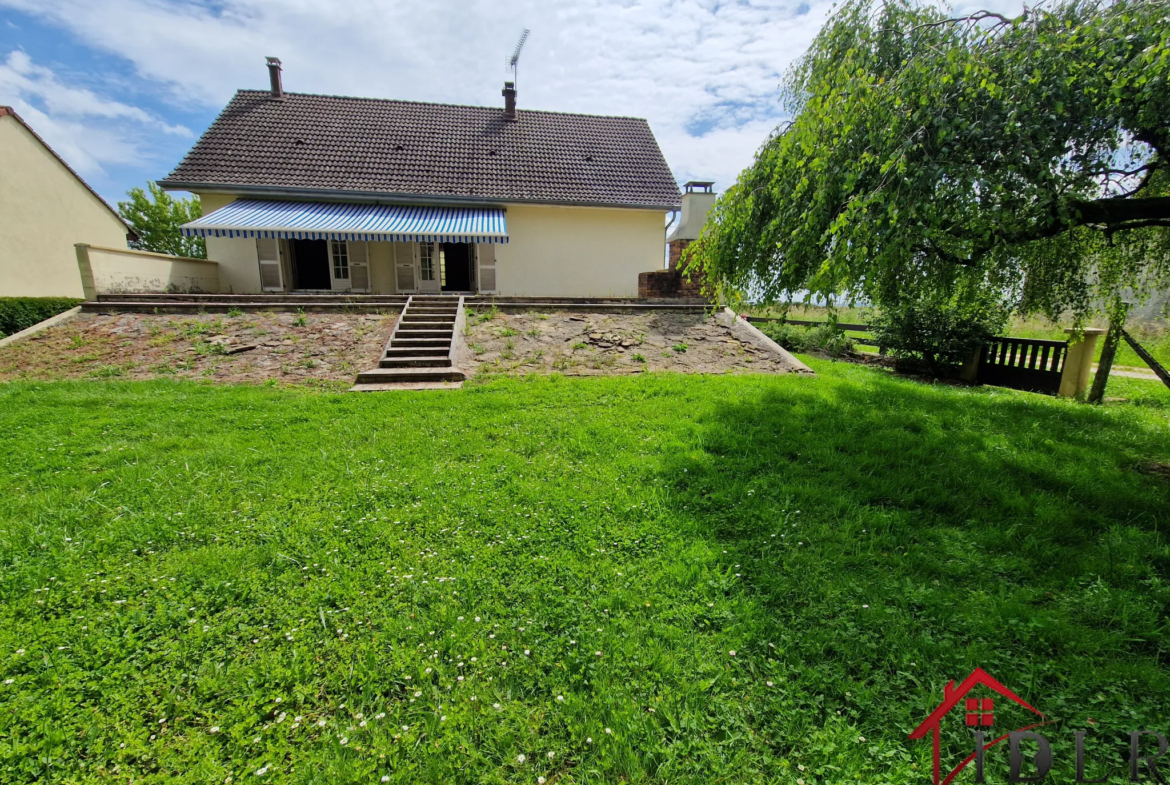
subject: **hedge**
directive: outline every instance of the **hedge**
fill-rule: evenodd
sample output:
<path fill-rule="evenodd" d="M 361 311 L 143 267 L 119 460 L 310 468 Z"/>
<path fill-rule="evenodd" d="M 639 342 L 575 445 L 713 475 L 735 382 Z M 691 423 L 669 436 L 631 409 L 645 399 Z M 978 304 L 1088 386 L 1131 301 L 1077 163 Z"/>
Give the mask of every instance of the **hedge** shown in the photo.
<path fill-rule="evenodd" d="M 58 297 L 0 297 L 0 337 L 14 334 L 76 306 L 81 303 L 81 299 Z"/>

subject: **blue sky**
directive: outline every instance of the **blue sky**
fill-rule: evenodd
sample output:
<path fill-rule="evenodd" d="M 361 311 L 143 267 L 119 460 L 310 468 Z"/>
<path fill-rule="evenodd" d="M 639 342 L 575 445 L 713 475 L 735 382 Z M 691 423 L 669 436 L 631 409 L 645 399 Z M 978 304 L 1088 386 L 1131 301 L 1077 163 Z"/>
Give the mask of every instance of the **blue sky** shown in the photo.
<path fill-rule="evenodd" d="M 282 58 L 286 90 L 485 105 L 499 105 L 506 60 L 522 27 L 533 30 L 520 62 L 519 105 L 527 108 L 647 117 L 678 180 L 713 179 L 722 190 L 750 160 L 755 150 L 781 118 L 778 87 L 787 66 L 804 51 L 831 8 L 831 3 L 803 0 L 485 0 L 153 0 L 0 0 L 0 104 L 12 105 L 108 202 L 117 202 L 129 187 L 167 175 L 237 89 L 267 87 L 266 54 Z"/>

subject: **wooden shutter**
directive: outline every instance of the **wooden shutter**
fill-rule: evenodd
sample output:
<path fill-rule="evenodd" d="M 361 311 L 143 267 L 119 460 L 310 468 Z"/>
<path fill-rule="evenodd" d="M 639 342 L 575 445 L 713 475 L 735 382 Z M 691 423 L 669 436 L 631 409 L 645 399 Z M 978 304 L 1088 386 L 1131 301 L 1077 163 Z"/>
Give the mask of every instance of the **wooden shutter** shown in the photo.
<path fill-rule="evenodd" d="M 256 238 L 256 245 L 262 291 L 284 291 L 280 254 L 280 244 L 277 239 L 269 238 Z"/>
<path fill-rule="evenodd" d="M 496 266 L 495 245 L 489 243 L 476 245 L 477 255 L 478 293 L 495 293 L 497 289 L 496 276 Z"/>
<path fill-rule="evenodd" d="M 400 293 L 412 293 L 417 291 L 417 282 L 415 272 L 415 261 L 413 253 L 402 253 L 401 244 L 395 243 L 393 251 L 395 258 L 396 290 Z"/>
<path fill-rule="evenodd" d="M 355 241 L 349 243 L 350 285 L 351 291 L 360 292 L 370 292 L 370 279 L 368 257 L 368 243 Z"/>

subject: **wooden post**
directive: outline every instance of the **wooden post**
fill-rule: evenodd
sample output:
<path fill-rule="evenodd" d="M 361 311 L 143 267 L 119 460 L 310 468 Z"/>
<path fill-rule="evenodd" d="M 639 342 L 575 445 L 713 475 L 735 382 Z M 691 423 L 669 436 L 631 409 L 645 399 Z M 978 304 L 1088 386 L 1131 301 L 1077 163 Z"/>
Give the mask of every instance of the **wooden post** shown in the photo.
<path fill-rule="evenodd" d="M 978 376 L 978 371 L 984 346 L 981 345 L 974 351 L 973 355 L 962 367 L 959 374 L 959 379 L 964 382 L 975 383 Z"/>
<path fill-rule="evenodd" d="M 1058 396 L 1076 398 L 1083 396 L 1088 387 L 1097 340 L 1106 331 L 1098 328 L 1087 328 L 1082 331 L 1081 340 L 1070 342 L 1064 362 Z M 1074 331 L 1068 328 L 1065 332 L 1071 335 Z"/>
<path fill-rule="evenodd" d="M 1117 346 L 1120 341 L 1129 307 L 1129 304 L 1123 304 L 1120 312 L 1110 319 L 1109 326 L 1098 367 L 1087 401 L 1093 404 L 1100 404 L 1103 399 L 1106 389 Z"/>

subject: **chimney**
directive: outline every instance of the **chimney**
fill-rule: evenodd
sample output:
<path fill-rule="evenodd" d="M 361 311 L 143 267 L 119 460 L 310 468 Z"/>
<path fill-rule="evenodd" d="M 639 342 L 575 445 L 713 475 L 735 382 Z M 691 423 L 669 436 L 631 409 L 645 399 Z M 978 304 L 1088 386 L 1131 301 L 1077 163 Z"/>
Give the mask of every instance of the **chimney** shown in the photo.
<path fill-rule="evenodd" d="M 266 58 L 270 76 L 270 89 L 272 97 L 279 99 L 284 97 L 284 92 L 282 87 L 281 70 L 281 61 L 276 57 L 268 56 Z"/>
<path fill-rule="evenodd" d="M 516 90 L 513 82 L 505 82 L 504 88 L 502 94 L 505 99 L 504 118 L 510 120 L 516 120 Z"/>

